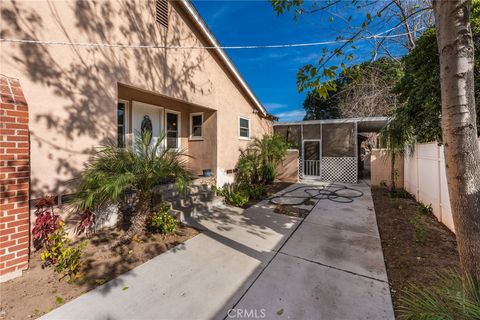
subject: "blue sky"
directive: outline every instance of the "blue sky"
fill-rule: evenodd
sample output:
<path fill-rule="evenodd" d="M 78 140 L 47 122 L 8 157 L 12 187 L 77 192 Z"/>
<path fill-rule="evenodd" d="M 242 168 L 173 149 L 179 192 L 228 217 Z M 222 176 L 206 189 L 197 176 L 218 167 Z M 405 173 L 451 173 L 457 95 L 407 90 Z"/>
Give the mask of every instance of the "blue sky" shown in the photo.
<path fill-rule="evenodd" d="M 198 0 L 193 2 L 199 12 L 221 44 L 225 46 L 234 45 L 257 45 L 313 42 L 334 40 L 342 26 L 341 21 L 331 23 L 318 14 L 304 15 L 295 21 L 290 13 L 277 16 L 268 1 L 212 1 Z M 280 117 L 280 121 L 291 121 L 302 120 L 304 115 L 302 105 L 306 92 L 298 93 L 296 83 L 296 74 L 299 68 L 308 63 L 315 63 L 320 58 L 322 46 L 311 47 L 270 49 L 244 49 L 240 50 L 230 49 L 226 51 L 257 96 L 270 112 Z M 366 44 L 358 43 L 354 63 L 370 59 L 370 47 Z M 364 19 L 365 13 L 360 10 L 352 12 L 353 19 Z"/>

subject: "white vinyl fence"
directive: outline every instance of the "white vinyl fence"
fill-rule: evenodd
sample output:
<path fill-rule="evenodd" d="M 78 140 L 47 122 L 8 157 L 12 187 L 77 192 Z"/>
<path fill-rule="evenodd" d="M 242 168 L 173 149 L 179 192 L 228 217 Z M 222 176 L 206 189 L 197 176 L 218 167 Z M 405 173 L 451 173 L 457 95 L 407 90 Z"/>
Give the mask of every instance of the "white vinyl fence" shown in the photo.
<path fill-rule="evenodd" d="M 449 198 L 445 168 L 445 164 L 443 146 L 439 146 L 435 143 L 424 143 L 415 145 L 413 152 L 405 154 L 404 161 L 404 187 L 409 193 L 413 194 L 418 201 L 426 205 L 432 205 L 434 216 L 455 233 Z"/>

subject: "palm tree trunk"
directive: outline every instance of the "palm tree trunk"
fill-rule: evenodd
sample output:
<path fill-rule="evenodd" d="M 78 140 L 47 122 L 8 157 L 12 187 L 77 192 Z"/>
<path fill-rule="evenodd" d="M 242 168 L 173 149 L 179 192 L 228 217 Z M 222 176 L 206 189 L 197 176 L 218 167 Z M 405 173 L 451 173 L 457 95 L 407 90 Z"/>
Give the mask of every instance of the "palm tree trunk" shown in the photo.
<path fill-rule="evenodd" d="M 115 248 L 119 246 L 129 242 L 135 235 L 140 233 L 144 230 L 147 218 L 150 213 L 150 197 L 148 194 L 140 193 L 138 195 L 138 203 L 135 209 L 135 213 L 131 220 L 131 224 L 124 234 L 111 244 L 111 248 Z"/>
<path fill-rule="evenodd" d="M 395 170 L 396 154 L 395 152 L 391 152 L 390 157 L 391 155 L 391 191 L 393 194 L 396 190 L 396 183 L 395 178 L 396 180 L 395 174 Z"/>
<path fill-rule="evenodd" d="M 480 281 L 480 149 L 477 141 L 476 118 L 474 92 L 474 50 L 472 33 L 470 24 L 471 2 L 467 0 L 456 0 L 446 1 L 434 0 L 433 5 L 436 23 L 437 40 L 440 60 L 440 68 L 442 111 L 442 127 L 448 188 L 462 271 L 471 275 L 477 285 Z"/>

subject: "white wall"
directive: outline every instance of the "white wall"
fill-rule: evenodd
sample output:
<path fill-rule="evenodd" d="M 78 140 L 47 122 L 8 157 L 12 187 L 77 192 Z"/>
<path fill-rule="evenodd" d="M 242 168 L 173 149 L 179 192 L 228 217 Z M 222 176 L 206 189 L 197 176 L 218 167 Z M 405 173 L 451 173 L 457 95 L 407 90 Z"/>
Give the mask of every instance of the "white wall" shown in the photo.
<path fill-rule="evenodd" d="M 448 227 L 451 231 L 455 232 L 449 199 L 448 189 L 445 168 L 445 164 L 443 146 L 438 146 L 436 142 L 428 143 L 416 144 L 412 152 L 406 152 L 404 159 L 404 187 L 409 193 L 413 194 L 418 201 L 426 205 L 432 204 L 433 212 L 438 220 Z"/>

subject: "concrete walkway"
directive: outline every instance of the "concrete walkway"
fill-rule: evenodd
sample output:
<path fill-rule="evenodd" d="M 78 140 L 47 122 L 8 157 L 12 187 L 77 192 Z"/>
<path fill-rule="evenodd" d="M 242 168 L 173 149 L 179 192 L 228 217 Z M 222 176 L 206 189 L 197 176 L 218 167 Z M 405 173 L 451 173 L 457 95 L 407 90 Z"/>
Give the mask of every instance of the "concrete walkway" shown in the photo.
<path fill-rule="evenodd" d="M 46 315 L 41 319 L 221 319 L 225 318 L 308 319 L 394 319 L 393 312 L 370 190 L 366 185 L 359 184 L 350 186 L 364 194 L 350 203 L 336 202 L 347 199 L 334 196 L 329 199 L 315 200 L 304 208 L 313 210 L 304 220 L 273 213 L 273 206 L 266 200 L 246 210 L 235 209 L 230 207 L 220 207 L 198 216 L 193 223 L 205 231 L 199 235 L 113 280 L 89 292 Z M 302 184 L 295 184 L 280 193 L 284 194 L 306 196 L 305 189 L 297 189 Z M 360 195 L 356 190 L 342 190 L 337 195 L 352 196 Z"/>

